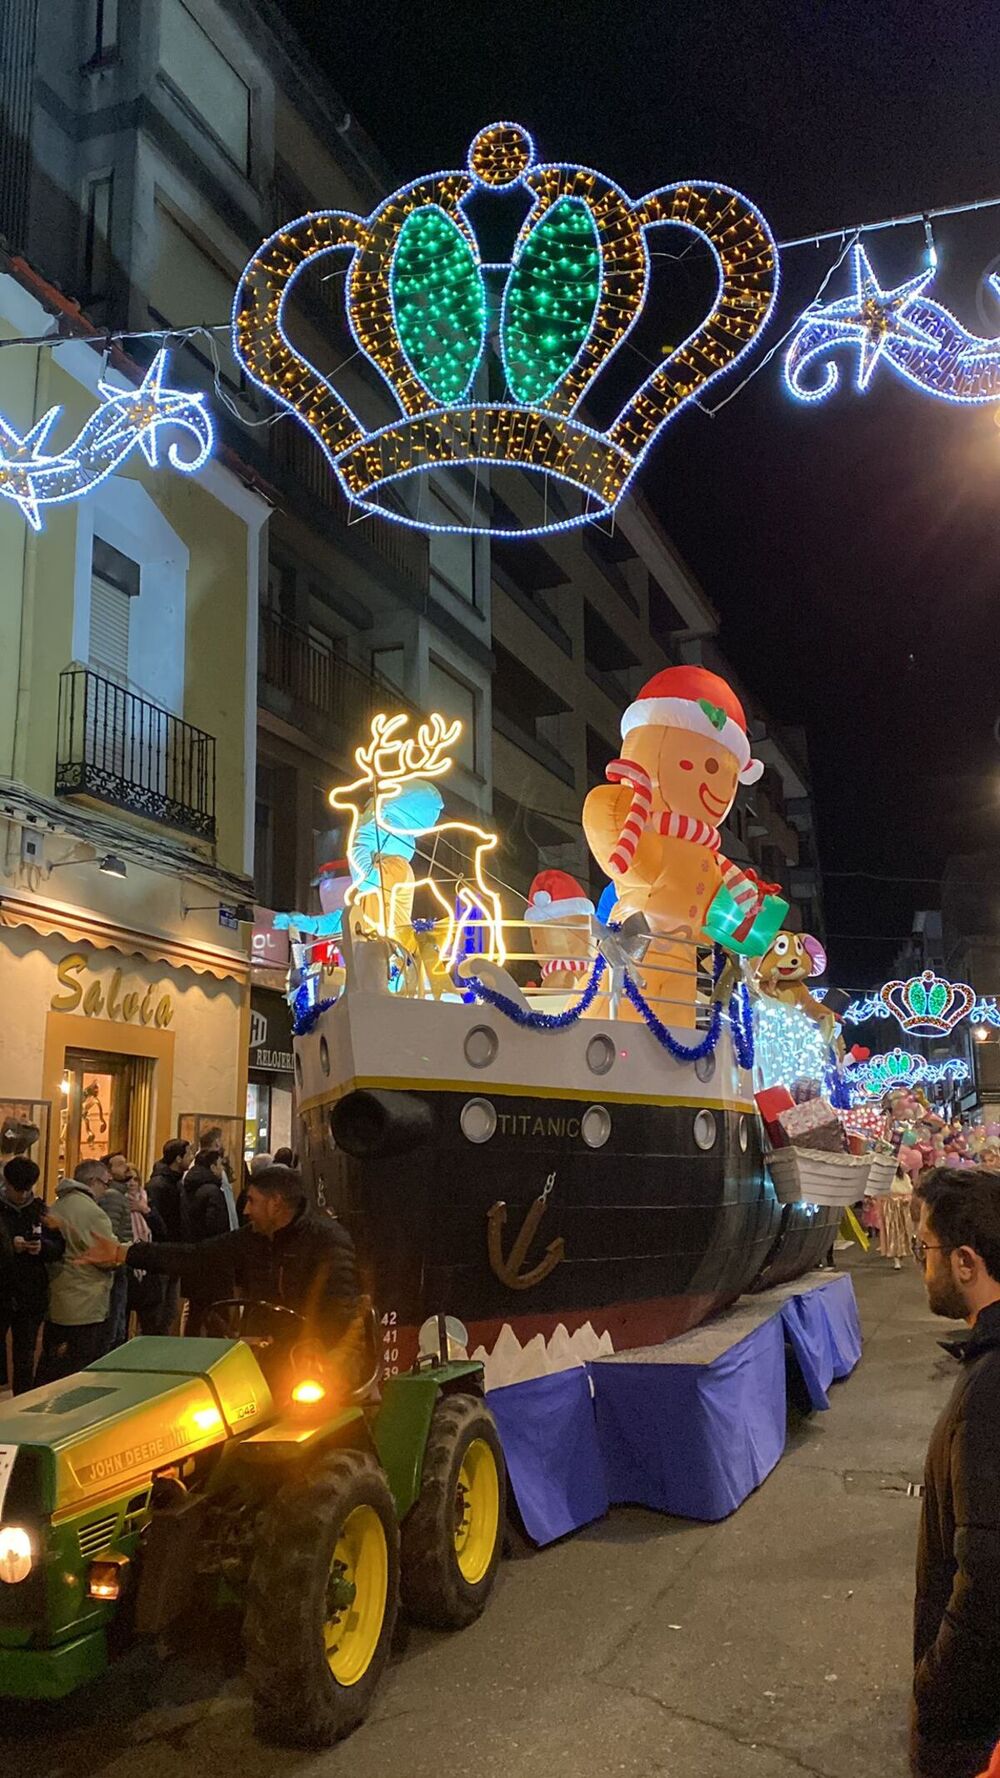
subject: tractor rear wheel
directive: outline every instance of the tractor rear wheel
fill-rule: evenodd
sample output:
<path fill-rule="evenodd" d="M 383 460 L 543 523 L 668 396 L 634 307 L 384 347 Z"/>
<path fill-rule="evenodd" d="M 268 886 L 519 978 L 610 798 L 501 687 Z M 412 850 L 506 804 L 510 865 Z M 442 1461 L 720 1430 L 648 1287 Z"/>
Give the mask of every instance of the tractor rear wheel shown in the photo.
<path fill-rule="evenodd" d="M 499 1436 L 492 1416 L 480 1398 L 458 1393 L 441 1399 L 435 1409 L 426 1446 L 420 1496 L 403 1525 L 401 1553 L 401 1596 L 406 1609 L 414 1620 L 438 1628 L 463 1628 L 481 1614 L 494 1585 L 501 1555 L 506 1500 L 505 1467 Z"/>
<path fill-rule="evenodd" d="M 254 1702 L 255 1730 L 268 1740 L 282 1745 L 319 1746 L 331 1744 L 357 1727 L 366 1716 L 389 1655 L 398 1602 L 399 1535 L 394 1503 L 377 1459 L 363 1451 L 339 1451 L 327 1457 L 306 1475 L 283 1486 L 267 1510 L 250 1575 L 244 1624 L 247 1676 Z"/>

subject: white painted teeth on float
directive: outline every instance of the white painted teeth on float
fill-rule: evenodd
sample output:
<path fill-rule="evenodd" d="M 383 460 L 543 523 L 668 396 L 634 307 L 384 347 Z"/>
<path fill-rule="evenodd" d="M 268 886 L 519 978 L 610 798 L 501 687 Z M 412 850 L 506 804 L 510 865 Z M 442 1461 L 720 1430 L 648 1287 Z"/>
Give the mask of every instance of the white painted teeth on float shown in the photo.
<path fill-rule="evenodd" d="M 570 1335 L 564 1324 L 559 1323 L 547 1343 L 540 1332 L 522 1346 L 509 1324 L 504 1324 L 492 1352 L 488 1354 L 482 1345 L 471 1354 L 472 1359 L 484 1363 L 484 1387 L 488 1390 L 579 1367 L 599 1357 L 613 1355 L 614 1347 L 610 1334 L 604 1331 L 599 1337 L 589 1321 Z"/>

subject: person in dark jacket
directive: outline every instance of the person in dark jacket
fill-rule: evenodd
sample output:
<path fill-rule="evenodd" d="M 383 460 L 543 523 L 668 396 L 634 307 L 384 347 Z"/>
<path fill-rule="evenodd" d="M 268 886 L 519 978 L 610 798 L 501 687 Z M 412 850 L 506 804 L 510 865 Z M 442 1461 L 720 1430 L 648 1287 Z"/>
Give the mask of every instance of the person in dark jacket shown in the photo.
<path fill-rule="evenodd" d="M 146 1188 L 150 1206 L 162 1220 L 166 1231 L 166 1239 L 176 1242 L 185 1240 L 188 1234 L 181 1183 L 191 1161 L 191 1144 L 186 1139 L 176 1138 L 164 1143 L 161 1159 L 156 1162 Z"/>
<path fill-rule="evenodd" d="M 155 1165 L 146 1189 L 150 1208 L 162 1221 L 165 1239 L 176 1242 L 184 1241 L 188 1236 L 182 1180 L 192 1161 L 193 1149 L 188 1139 L 174 1138 L 164 1144 L 161 1158 Z M 163 1279 L 162 1333 L 170 1333 L 179 1321 L 180 1281 L 175 1277 Z"/>
<path fill-rule="evenodd" d="M 41 1172 L 37 1164 L 25 1155 L 7 1160 L 0 1189 L 0 1219 L 8 1239 L 11 1259 L 0 1304 L 0 1351 L 4 1350 L 9 1326 L 12 1343 L 12 1389 L 15 1396 L 33 1388 L 38 1335 L 47 1310 L 49 1295 L 47 1265 L 61 1259 L 66 1244 L 61 1232 L 46 1225 L 46 1205 L 34 1192 Z"/>
<path fill-rule="evenodd" d="M 187 1244 L 200 1244 L 213 1240 L 231 1229 L 228 1207 L 224 1194 L 222 1158 L 220 1150 L 200 1150 L 181 1183 Z M 220 1264 L 206 1291 L 203 1274 L 197 1268 L 185 1267 L 182 1273 L 182 1287 L 189 1300 L 186 1334 L 192 1336 L 200 1335 L 205 1311 L 211 1302 L 233 1295 L 233 1279 Z"/>
<path fill-rule="evenodd" d="M 222 1188 L 222 1158 L 219 1150 L 200 1150 L 182 1182 L 183 1201 L 185 1206 L 186 1241 L 200 1242 L 226 1232 L 230 1226 L 228 1211 Z"/>
<path fill-rule="evenodd" d="M 303 1316 L 312 1334 L 329 1346 L 335 1344 L 351 1324 L 357 1304 L 357 1278 L 353 1243 L 346 1229 L 334 1218 L 307 1209 L 301 1176 L 296 1170 L 274 1166 L 255 1175 L 247 1193 L 247 1224 L 199 1243 L 163 1243 L 122 1245 L 111 1240 L 98 1240 L 83 1257 L 90 1263 L 184 1274 L 204 1304 L 230 1296 L 233 1276 L 242 1298 L 284 1306 Z"/>
<path fill-rule="evenodd" d="M 965 1339 L 944 1344 L 962 1366 L 952 1395 L 936 1425 L 928 1449 L 918 1551 L 914 1637 L 915 1666 L 910 1765 L 915 1778 L 975 1778 L 987 1765 L 1000 1732 L 1000 1173 L 939 1167 L 928 1173 L 916 1191 L 921 1213 L 914 1251 L 922 1264 L 930 1309 L 943 1317 L 966 1320 L 972 1330 Z"/>

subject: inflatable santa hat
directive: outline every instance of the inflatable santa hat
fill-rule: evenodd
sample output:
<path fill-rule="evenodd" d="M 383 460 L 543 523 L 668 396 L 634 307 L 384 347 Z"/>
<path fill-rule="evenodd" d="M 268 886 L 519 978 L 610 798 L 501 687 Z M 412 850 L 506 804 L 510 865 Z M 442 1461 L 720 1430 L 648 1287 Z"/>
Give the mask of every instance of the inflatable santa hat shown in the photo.
<path fill-rule="evenodd" d="M 525 916 L 526 921 L 545 922 L 573 916 L 588 916 L 594 913 L 593 902 L 588 899 L 582 886 L 568 873 L 554 868 L 537 873 L 530 887 Z"/>
<path fill-rule="evenodd" d="M 721 677 L 699 666 L 681 666 L 664 669 L 647 682 L 622 717 L 621 732 L 624 740 L 634 729 L 647 725 L 678 728 L 713 739 L 738 761 L 740 781 L 748 785 L 757 782 L 764 770 L 763 762 L 752 758 L 745 714 L 740 701 Z"/>

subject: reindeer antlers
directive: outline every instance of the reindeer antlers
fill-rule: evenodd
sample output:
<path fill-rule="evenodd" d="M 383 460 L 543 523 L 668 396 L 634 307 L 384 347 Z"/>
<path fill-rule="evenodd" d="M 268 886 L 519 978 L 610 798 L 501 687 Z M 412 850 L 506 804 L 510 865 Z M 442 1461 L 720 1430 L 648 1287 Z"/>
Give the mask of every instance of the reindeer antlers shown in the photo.
<path fill-rule="evenodd" d="M 463 725 L 459 718 L 449 723 L 441 714 L 435 713 L 419 727 L 416 738 L 396 738 L 409 721 L 408 715 L 376 716 L 371 723 L 371 740 L 368 746 L 356 748 L 355 759 L 364 780 L 376 785 L 392 785 L 416 775 L 429 778 L 441 776 L 451 768 L 453 761 L 448 751 L 461 735 Z"/>

